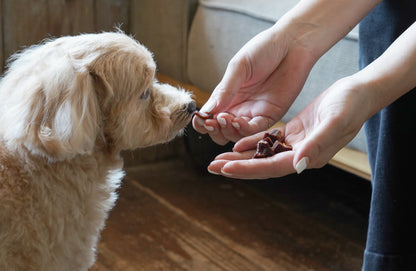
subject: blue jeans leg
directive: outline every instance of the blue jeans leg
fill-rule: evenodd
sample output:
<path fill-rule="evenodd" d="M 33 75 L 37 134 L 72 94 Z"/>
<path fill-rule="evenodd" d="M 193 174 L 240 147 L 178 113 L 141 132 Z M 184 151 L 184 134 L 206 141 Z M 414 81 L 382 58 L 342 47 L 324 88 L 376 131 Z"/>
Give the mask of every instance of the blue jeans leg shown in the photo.
<path fill-rule="evenodd" d="M 369 153 L 370 163 L 372 170 L 372 194 L 367 241 L 364 259 L 363 270 L 368 271 L 381 270 L 385 271 L 394 270 L 416 270 L 416 177 L 411 170 L 416 167 L 416 136 L 415 132 L 416 116 L 416 90 L 413 91 L 380 112 L 372 118 L 365 124 Z"/>
<path fill-rule="evenodd" d="M 412 173 L 416 166 L 416 90 L 414 89 L 378 113 L 365 123 L 365 127 L 370 165 L 372 170 L 372 193 L 366 249 L 364 254 L 363 271 L 387 271 L 416 270 L 416 176 Z M 416 19 L 416 1 L 410 0 L 385 0 L 376 7 L 360 24 L 360 68 L 363 68 L 383 53 L 399 35 L 409 27 Z"/>

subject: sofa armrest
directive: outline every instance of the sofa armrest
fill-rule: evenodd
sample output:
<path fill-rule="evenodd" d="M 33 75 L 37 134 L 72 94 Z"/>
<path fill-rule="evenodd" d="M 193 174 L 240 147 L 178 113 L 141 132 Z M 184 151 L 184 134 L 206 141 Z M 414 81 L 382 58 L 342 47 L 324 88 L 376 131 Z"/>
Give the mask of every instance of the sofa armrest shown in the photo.
<path fill-rule="evenodd" d="M 152 51 L 158 66 L 159 71 L 177 80 L 186 81 L 186 64 L 188 31 L 198 3 L 197 0 L 134 0 L 131 2 L 130 29 L 137 39 Z"/>

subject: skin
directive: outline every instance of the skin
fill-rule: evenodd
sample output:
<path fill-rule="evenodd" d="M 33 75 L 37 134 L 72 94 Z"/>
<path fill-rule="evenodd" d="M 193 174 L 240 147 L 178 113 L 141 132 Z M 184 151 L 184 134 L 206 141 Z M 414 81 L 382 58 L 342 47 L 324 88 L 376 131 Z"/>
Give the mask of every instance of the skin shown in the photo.
<path fill-rule="evenodd" d="M 232 152 L 219 155 L 208 167 L 209 172 L 230 177 L 246 179 L 260 179 L 283 176 L 307 168 L 318 168 L 324 165 L 357 134 L 364 122 L 377 112 L 416 86 L 416 23 L 409 27 L 388 49 L 385 53 L 364 69 L 350 76 L 340 79 L 319 95 L 293 119 L 281 128 L 287 143 L 293 146 L 293 150 L 262 159 L 251 159 L 256 147 L 257 141 L 263 137 L 263 131 L 282 118 L 301 90 L 313 65 L 324 53 L 343 37 L 369 12 L 381 1 L 377 0 L 310 0 L 302 1 L 273 26 L 252 39 L 232 58 L 222 79 L 201 111 L 214 114 L 214 119 L 204 120 L 194 117 L 193 122 L 194 128 L 201 133 L 208 133 L 215 143 L 224 144 L 230 141 L 237 142 Z M 304 167 L 300 166 L 302 160 Z"/>

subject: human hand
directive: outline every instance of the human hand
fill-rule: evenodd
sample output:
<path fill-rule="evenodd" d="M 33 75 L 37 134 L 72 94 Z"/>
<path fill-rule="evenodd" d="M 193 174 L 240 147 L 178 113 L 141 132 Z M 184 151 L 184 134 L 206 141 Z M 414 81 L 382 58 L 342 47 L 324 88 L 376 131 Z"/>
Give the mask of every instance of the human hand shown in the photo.
<path fill-rule="evenodd" d="M 221 81 L 215 89 L 207 103 L 201 108 L 201 112 L 208 112 L 214 115 L 214 119 L 204 120 L 195 116 L 193 120 L 193 126 L 199 133 L 208 133 L 214 142 L 223 145 L 230 141 L 234 142 L 243 137 L 265 130 L 281 119 L 295 99 L 302 88 L 311 68 L 315 61 L 304 45 L 293 40 L 283 27 L 274 26 L 258 35 L 248 42 L 231 60 Z"/>
<path fill-rule="evenodd" d="M 263 137 L 264 132 L 259 133 L 242 139 L 236 143 L 232 152 L 221 154 L 208 166 L 208 171 L 215 174 L 221 174 L 228 177 L 246 179 L 263 179 L 282 176 L 296 172 L 300 173 L 306 168 L 318 168 L 324 165 L 343 147 L 356 135 L 363 124 L 373 113 L 368 103 L 371 99 L 364 90 L 348 77 L 338 81 L 320 95 L 284 127 L 280 128 L 287 143 L 293 146 L 293 151 L 282 152 L 267 158 L 253 159 L 257 142 Z"/>

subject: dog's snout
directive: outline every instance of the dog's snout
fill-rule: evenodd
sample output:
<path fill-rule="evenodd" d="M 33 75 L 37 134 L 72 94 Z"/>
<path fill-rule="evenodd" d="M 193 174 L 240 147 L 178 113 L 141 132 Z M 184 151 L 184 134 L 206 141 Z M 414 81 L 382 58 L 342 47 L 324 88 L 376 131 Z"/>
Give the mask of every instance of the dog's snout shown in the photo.
<path fill-rule="evenodd" d="M 193 101 L 189 103 L 186 105 L 186 108 L 187 112 L 191 114 L 196 111 L 196 103 Z"/>

